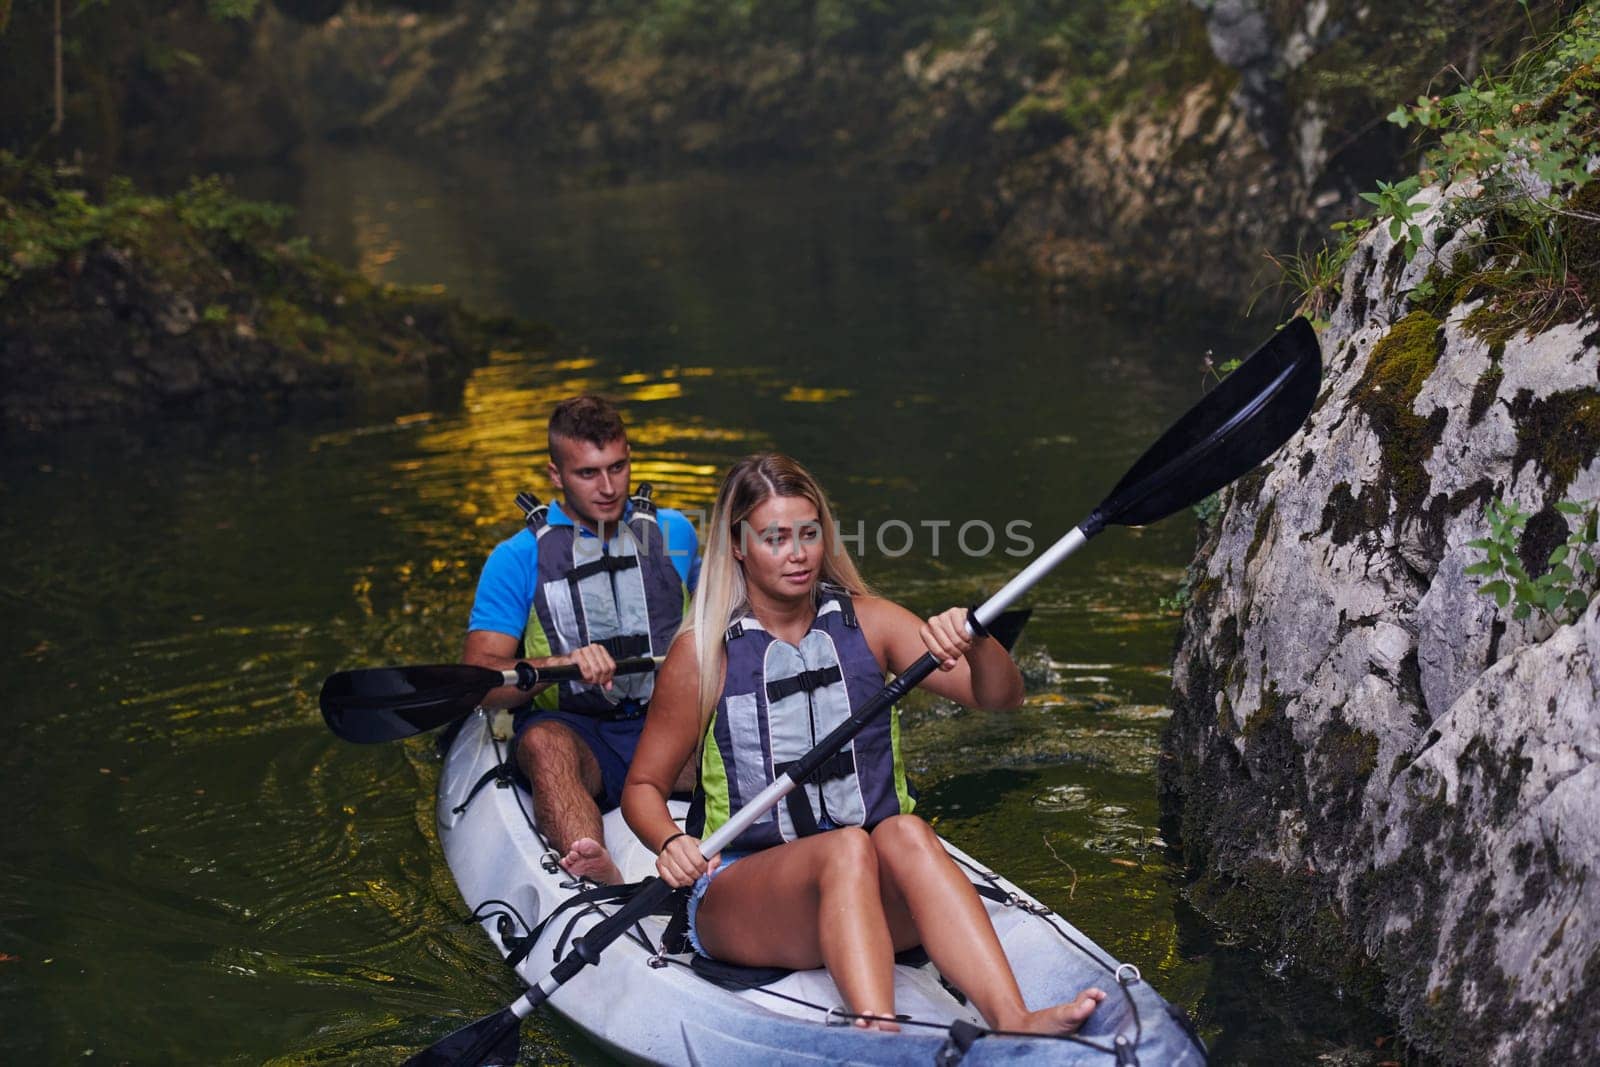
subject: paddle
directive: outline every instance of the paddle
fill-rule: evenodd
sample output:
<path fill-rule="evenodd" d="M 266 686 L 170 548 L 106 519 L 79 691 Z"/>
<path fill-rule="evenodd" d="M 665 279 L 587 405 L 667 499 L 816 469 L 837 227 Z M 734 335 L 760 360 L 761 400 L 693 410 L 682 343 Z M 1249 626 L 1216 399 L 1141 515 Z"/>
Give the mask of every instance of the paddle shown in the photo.
<path fill-rule="evenodd" d="M 400 666 L 342 671 L 329 676 L 322 686 L 319 701 L 325 721 L 337 736 L 356 743 L 374 743 L 409 737 L 450 723 L 472 712 L 490 690 L 509 684 L 526 691 L 541 683 L 575 680 L 582 676 L 577 664 L 538 668 L 521 661 L 512 670 L 500 671 L 469 665 Z M 649 656 L 618 661 L 616 674 L 635 674 L 653 671 L 660 661 Z"/>
<path fill-rule="evenodd" d="M 1090 515 L 973 612 L 974 629 L 985 628 L 1051 569 L 1109 525 L 1145 525 L 1210 495 L 1267 458 L 1296 432 L 1310 410 L 1320 385 L 1321 361 L 1315 334 L 1306 319 L 1297 318 L 1281 330 L 1159 438 Z M 604 948 L 642 918 L 656 911 L 673 890 L 665 882 L 650 878 L 625 906 L 578 938 L 549 975 L 511 1005 L 458 1030 L 405 1062 L 420 1067 L 449 1064 L 459 1067 L 478 1067 L 487 1055 L 503 1053 L 521 1021 L 587 965 L 596 963 Z M 831 757 L 874 716 L 901 699 L 939 665 L 930 652 L 880 690 L 780 777 L 700 844 L 706 859 L 717 853 Z"/>
<path fill-rule="evenodd" d="M 988 626 L 989 634 L 1008 652 L 1012 651 L 1032 613 L 1032 608 L 1010 609 L 996 617 Z"/>
<path fill-rule="evenodd" d="M 577 666 L 537 668 L 521 662 L 513 669 L 502 672 L 469 665 L 432 665 L 373 668 L 336 672 L 324 681 L 319 700 L 325 721 L 337 736 L 356 743 L 375 743 L 405 738 L 443 726 L 472 712 L 490 690 L 508 684 L 526 690 L 543 682 L 575 680 L 581 676 Z M 1013 647 L 1032 612 L 1028 607 L 1006 611 L 989 626 L 994 636 L 1008 651 Z M 617 674 L 644 673 L 659 665 L 660 659 L 644 657 L 619 661 Z"/>

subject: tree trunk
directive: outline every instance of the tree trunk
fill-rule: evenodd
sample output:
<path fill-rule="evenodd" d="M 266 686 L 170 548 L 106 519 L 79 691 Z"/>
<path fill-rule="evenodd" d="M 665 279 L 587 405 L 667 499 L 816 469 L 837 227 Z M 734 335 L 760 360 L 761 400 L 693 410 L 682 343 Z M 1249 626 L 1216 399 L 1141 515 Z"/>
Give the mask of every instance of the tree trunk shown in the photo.
<path fill-rule="evenodd" d="M 54 121 L 50 131 L 51 136 L 60 135 L 64 125 L 63 25 L 62 0 L 54 0 Z"/>

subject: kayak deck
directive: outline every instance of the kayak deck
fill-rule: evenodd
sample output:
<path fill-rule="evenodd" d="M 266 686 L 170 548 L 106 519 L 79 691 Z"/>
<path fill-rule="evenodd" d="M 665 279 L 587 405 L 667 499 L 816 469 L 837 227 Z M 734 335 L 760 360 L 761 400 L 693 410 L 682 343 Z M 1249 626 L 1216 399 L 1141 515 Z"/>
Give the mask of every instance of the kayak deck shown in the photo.
<path fill-rule="evenodd" d="M 1188 1030 L 1186 1018 L 1139 978 L 1137 970 L 1116 961 L 1075 928 L 1017 887 L 945 842 L 948 851 L 989 898 L 984 900 L 1030 1009 L 1067 1001 L 1092 984 L 1109 994 L 1073 1040 L 987 1034 L 962 1051 L 949 1027 L 984 1023 L 929 963 L 895 965 L 896 1011 L 907 1018 L 899 1035 L 846 1026 L 839 992 L 823 969 L 792 972 L 757 988 L 726 988 L 694 972 L 690 957 L 661 951 L 666 916 L 648 917 L 550 997 L 549 1005 L 622 1059 L 663 1064 L 935 1063 L 1116 1063 L 1119 1038 L 1132 1064 L 1204 1064 L 1204 1051 Z M 625 902 L 592 902 L 557 910 L 585 887 L 560 869 L 534 826 L 531 795 L 504 772 L 510 744 L 494 737 L 493 715 L 479 710 L 469 716 L 445 757 L 436 812 L 444 852 L 464 899 L 503 956 L 516 959 L 517 973 L 531 986 L 544 977 L 573 940 Z M 617 810 L 604 816 L 606 842 L 625 879 L 635 881 L 654 875 L 654 856 L 631 832 Z M 681 826 L 687 805 L 675 800 L 670 808 Z M 530 947 L 523 938 L 550 917 Z"/>

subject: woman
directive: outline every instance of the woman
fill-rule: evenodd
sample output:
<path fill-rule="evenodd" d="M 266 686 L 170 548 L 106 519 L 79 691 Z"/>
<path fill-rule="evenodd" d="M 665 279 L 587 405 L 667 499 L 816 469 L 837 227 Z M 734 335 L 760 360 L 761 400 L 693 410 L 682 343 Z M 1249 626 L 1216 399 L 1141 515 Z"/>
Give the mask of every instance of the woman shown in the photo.
<path fill-rule="evenodd" d="M 925 822 L 910 813 L 894 713 L 878 717 L 835 759 L 707 863 L 700 854 L 697 835 L 678 831 L 665 805 L 678 771 L 699 744 L 700 785 L 690 829 L 709 834 L 791 762 L 881 687 L 885 671 L 901 672 L 928 651 L 942 662 L 924 686 L 954 701 L 994 710 L 1014 708 L 1024 695 L 1020 675 L 1005 649 L 987 637 L 975 641 L 966 631 L 967 610 L 956 607 L 923 622 L 904 608 L 870 594 L 838 540 L 826 499 L 811 475 L 791 458 L 766 453 L 744 459 L 729 472 L 718 495 L 693 610 L 659 672 L 647 721 L 622 794 L 623 815 L 640 839 L 657 850 L 659 876 L 676 887 L 694 885 L 689 904 L 690 940 L 705 955 L 738 964 L 803 969 L 826 966 L 858 1025 L 894 1031 L 893 954 L 921 943 L 946 980 L 961 989 L 994 1029 L 1060 1033 L 1076 1029 L 1106 995 L 1091 988 L 1069 1003 L 1029 1012 L 981 900 Z"/>

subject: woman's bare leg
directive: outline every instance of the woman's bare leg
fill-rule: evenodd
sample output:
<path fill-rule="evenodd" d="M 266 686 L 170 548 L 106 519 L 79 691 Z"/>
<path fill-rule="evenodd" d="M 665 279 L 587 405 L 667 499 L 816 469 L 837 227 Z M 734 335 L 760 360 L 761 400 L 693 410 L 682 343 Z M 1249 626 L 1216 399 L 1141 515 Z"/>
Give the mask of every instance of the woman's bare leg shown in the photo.
<path fill-rule="evenodd" d="M 902 942 L 907 919 L 940 972 L 967 996 L 989 1024 L 997 1029 L 1060 1033 L 1074 1031 L 1106 996 L 1100 989 L 1087 989 L 1074 1001 L 1035 1012 L 1028 1011 L 1008 961 L 980 897 L 944 849 L 928 824 L 912 814 L 886 819 L 872 831 L 871 840 L 877 855 L 885 915 L 891 928 L 896 928 L 896 947 L 909 947 Z"/>
<path fill-rule="evenodd" d="M 851 1013 L 884 1016 L 877 1028 L 894 1030 L 893 954 L 894 950 L 880 891 L 877 853 L 869 836 L 859 828 L 846 828 L 811 836 L 745 857 L 714 879 L 697 912 L 696 933 L 711 955 L 736 964 L 804 969 L 826 966 Z"/>

